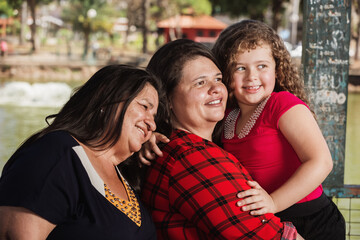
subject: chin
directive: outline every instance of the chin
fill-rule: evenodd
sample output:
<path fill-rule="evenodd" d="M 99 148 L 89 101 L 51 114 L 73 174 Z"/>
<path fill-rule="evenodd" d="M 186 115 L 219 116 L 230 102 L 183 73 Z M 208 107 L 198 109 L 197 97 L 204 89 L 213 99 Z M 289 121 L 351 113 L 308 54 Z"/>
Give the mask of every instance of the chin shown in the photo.
<path fill-rule="evenodd" d="M 214 121 L 218 121 L 217 122 L 222 120 L 224 117 L 224 112 L 221 113 L 217 114 L 215 114 L 213 115 Z"/>
<path fill-rule="evenodd" d="M 130 149 L 131 155 L 135 153 L 136 152 L 140 151 L 142 146 L 143 145 L 138 145 L 140 146 L 135 146 Z"/>

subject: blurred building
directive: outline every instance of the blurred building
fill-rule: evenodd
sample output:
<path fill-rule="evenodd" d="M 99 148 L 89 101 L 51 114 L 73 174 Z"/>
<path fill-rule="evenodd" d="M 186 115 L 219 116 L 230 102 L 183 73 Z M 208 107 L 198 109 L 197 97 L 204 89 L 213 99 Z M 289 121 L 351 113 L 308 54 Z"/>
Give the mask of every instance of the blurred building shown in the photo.
<path fill-rule="evenodd" d="M 180 38 L 184 38 L 194 40 L 194 41 L 203 43 L 210 46 L 213 45 L 222 30 L 228 25 L 220 21 L 213 17 L 204 15 L 202 16 L 194 16 L 182 15 L 163 20 L 157 23 L 158 28 L 160 33 L 164 34 L 165 42 L 168 42 Z"/>
<path fill-rule="evenodd" d="M 0 33 L 1 31 L 0 35 L 2 38 L 6 37 L 6 30 L 7 26 L 11 25 L 12 23 L 13 25 L 13 18 L 0 17 Z"/>

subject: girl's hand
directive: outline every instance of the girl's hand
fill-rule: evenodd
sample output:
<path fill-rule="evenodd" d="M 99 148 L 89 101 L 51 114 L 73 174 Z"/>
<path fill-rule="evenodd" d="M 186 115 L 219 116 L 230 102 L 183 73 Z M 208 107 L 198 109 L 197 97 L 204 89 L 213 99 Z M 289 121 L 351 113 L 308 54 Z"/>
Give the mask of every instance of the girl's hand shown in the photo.
<path fill-rule="evenodd" d="M 156 155 L 161 157 L 163 155 L 162 152 L 158 146 L 157 143 L 161 142 L 166 143 L 170 141 L 165 135 L 155 132 L 153 132 L 149 140 L 143 144 L 141 149 L 139 152 L 139 157 L 141 161 L 144 165 L 151 165 L 151 161 L 155 159 Z"/>
<path fill-rule="evenodd" d="M 304 240 L 304 238 L 298 233 L 297 232 L 297 236 L 296 240 Z"/>
<path fill-rule="evenodd" d="M 239 201 L 238 200 L 237 205 L 244 211 L 250 211 L 251 216 L 252 215 L 260 215 L 268 213 L 275 213 L 276 208 L 272 198 L 271 197 L 256 181 L 248 181 L 247 184 L 252 188 L 245 191 L 243 191 L 237 194 L 237 197 L 243 199 Z"/>

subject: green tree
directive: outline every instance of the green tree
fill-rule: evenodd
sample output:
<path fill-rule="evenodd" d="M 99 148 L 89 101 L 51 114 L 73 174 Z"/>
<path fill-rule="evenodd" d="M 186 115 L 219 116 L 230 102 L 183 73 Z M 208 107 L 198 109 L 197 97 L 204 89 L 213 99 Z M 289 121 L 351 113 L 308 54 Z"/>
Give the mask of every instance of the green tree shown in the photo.
<path fill-rule="evenodd" d="M 71 24 L 73 28 L 73 30 L 82 33 L 84 38 L 83 57 L 87 56 L 89 47 L 91 33 L 101 31 L 106 32 L 110 34 L 112 33 L 113 21 L 114 18 L 111 17 L 115 15 L 115 10 L 107 4 L 106 0 L 75 0 L 70 2 L 68 7 L 64 8 L 63 13 L 63 20 Z"/>
<path fill-rule="evenodd" d="M 213 8 L 213 13 L 217 13 L 228 14 L 233 17 L 237 17 L 243 15 L 243 16 L 247 16 L 252 19 L 260 20 L 264 20 L 265 13 L 268 7 L 269 7 L 270 1 L 268 0 L 253 0 L 249 2 L 250 1 L 244 0 L 239 0 L 235 1 L 231 0 L 209 0 L 212 4 Z"/>
<path fill-rule="evenodd" d="M 285 9 L 283 4 L 290 1 L 288 0 L 251 0 L 253 1 L 239 0 L 235 1 L 231 0 L 209 0 L 212 4 L 213 8 L 213 13 L 217 13 L 228 14 L 233 17 L 247 16 L 251 19 L 265 21 L 265 14 L 268 9 L 271 9 L 272 13 L 272 17 L 271 22 L 273 28 L 276 29 L 280 26 L 281 21 L 281 17 Z"/>
<path fill-rule="evenodd" d="M 13 16 L 14 9 L 10 5 L 8 2 L 9 1 L 4 0 L 0 0 L 0 16 L 11 17 Z"/>
<path fill-rule="evenodd" d="M 31 36 L 30 41 L 32 45 L 32 52 L 35 52 L 37 49 L 35 41 L 36 37 L 36 9 L 38 5 L 43 4 L 47 4 L 51 2 L 53 2 L 53 0 L 11 0 L 13 1 L 9 1 L 10 5 L 15 9 L 21 10 L 21 4 L 24 2 L 26 2 L 28 7 L 29 8 L 32 20 L 33 20 L 31 25 L 30 26 Z"/>

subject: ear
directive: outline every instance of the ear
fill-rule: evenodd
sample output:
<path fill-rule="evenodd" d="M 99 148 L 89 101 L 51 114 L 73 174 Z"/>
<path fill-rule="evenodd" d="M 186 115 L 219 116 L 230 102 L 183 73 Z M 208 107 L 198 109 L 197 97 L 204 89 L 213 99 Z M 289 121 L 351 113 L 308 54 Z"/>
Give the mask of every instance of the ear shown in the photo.
<path fill-rule="evenodd" d="M 171 95 L 168 99 L 168 101 L 169 109 L 172 110 L 173 108 L 172 99 Z"/>

